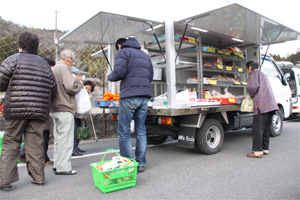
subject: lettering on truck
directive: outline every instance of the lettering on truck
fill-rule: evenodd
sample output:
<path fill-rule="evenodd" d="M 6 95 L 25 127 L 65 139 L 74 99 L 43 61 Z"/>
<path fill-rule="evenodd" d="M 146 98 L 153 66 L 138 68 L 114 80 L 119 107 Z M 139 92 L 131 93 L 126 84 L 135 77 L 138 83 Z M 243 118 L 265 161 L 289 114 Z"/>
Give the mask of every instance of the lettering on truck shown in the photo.
<path fill-rule="evenodd" d="M 193 137 L 186 136 L 182 135 L 179 135 L 178 140 L 190 142 L 195 142 L 195 138 Z"/>

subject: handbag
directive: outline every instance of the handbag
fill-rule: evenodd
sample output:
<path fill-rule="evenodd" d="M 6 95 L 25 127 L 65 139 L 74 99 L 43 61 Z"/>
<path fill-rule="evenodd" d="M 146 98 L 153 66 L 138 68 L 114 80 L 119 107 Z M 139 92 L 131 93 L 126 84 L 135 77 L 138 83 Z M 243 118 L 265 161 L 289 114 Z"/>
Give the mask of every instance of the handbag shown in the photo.
<path fill-rule="evenodd" d="M 75 117 L 78 118 L 83 118 L 88 116 L 91 109 L 91 105 L 90 98 L 85 88 L 84 88 L 75 96 L 76 100 L 76 108 Z"/>
<path fill-rule="evenodd" d="M 241 112 L 253 112 L 253 99 L 251 98 L 249 93 L 248 92 L 245 98 L 242 102 L 241 107 Z"/>

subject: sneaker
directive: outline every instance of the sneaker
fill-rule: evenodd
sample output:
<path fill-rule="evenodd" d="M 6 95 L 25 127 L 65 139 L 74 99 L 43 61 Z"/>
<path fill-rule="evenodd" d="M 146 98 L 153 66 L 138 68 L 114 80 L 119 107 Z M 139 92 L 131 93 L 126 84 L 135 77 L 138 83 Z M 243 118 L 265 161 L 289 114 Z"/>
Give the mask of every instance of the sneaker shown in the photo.
<path fill-rule="evenodd" d="M 82 156 L 83 154 L 77 151 L 73 151 L 72 156 Z"/>
<path fill-rule="evenodd" d="M 49 162 L 48 160 L 45 164 L 45 166 L 49 165 L 47 166 L 51 165 L 54 165 L 54 161 L 49 160 Z"/>
<path fill-rule="evenodd" d="M 263 150 L 263 154 L 266 155 L 268 155 L 269 154 L 269 150 Z"/>
<path fill-rule="evenodd" d="M 59 172 L 55 171 L 55 174 L 58 175 L 74 175 L 78 172 L 75 170 L 69 170 L 71 171 Z"/>
<path fill-rule="evenodd" d="M 141 173 L 145 171 L 145 165 L 139 165 L 137 168 L 138 172 Z"/>
<path fill-rule="evenodd" d="M 10 191 L 12 187 L 12 185 L 11 184 L 1 183 L 0 186 L 0 190 L 6 191 Z"/>
<path fill-rule="evenodd" d="M 84 150 L 83 150 L 78 147 L 77 146 L 77 151 L 81 153 L 84 153 L 86 151 Z"/>

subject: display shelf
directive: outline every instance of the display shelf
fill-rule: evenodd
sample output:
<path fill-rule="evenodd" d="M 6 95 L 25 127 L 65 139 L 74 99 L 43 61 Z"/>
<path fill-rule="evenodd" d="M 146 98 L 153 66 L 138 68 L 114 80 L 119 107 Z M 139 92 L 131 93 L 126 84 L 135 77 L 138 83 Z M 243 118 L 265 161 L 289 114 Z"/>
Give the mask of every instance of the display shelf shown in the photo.
<path fill-rule="evenodd" d="M 217 70 L 203 69 L 203 72 L 207 72 L 210 73 L 211 71 L 211 73 L 226 74 L 242 74 L 245 72 L 237 72 L 231 71 L 221 70 Z"/>
<path fill-rule="evenodd" d="M 246 74 L 244 68 L 245 63 L 246 59 L 233 54 L 227 55 L 223 52 L 223 53 L 218 51 L 214 52 L 210 52 L 204 50 L 201 46 L 201 37 L 200 42 L 196 44 L 183 41 L 180 51 L 178 49 L 180 41 L 175 39 L 175 49 L 178 54 L 176 61 L 175 66 L 177 77 L 177 87 L 186 86 L 190 88 L 194 87 L 202 93 L 204 87 L 212 87 L 216 89 L 219 88 L 222 90 L 225 88 L 232 88 L 231 91 L 237 95 L 241 93 L 241 89 L 243 94 L 247 86 L 241 83 L 239 84 L 233 83 L 205 84 L 202 82 L 187 83 L 185 80 L 187 76 L 189 77 L 193 76 L 198 78 L 199 80 L 206 76 L 212 77 L 217 75 L 226 76 L 244 81 L 246 80 Z M 159 68 L 166 69 L 166 61 L 169 58 L 164 59 L 160 52 L 156 55 L 151 57 L 152 62 L 154 68 Z M 220 62 L 218 58 L 222 58 L 223 69 L 219 68 L 215 66 L 211 67 L 212 69 L 204 67 L 204 63 L 206 62 L 214 64 L 215 60 Z M 152 43 L 145 48 L 150 52 L 156 52 L 160 51 L 159 47 L 157 43 Z M 165 53 L 166 44 L 164 40 L 160 41 L 160 45 L 164 53 Z M 199 61 L 203 63 L 203 65 L 199 66 Z M 235 65 L 238 69 L 234 68 L 230 68 Z"/>
<path fill-rule="evenodd" d="M 149 51 L 157 52 L 161 50 L 160 49 L 158 45 L 158 43 L 150 43 L 152 44 L 148 44 L 145 48 Z M 189 42 L 183 41 L 181 46 L 181 50 L 182 49 L 192 48 L 196 46 L 196 44 L 195 43 L 191 43 Z M 165 50 L 165 48 L 166 44 L 164 40 L 163 41 L 159 41 L 159 43 L 162 49 Z M 175 49 L 178 49 L 180 44 L 180 41 L 176 40 L 175 41 Z"/>
<path fill-rule="evenodd" d="M 211 59 L 219 57 L 223 59 L 223 61 L 227 62 L 228 61 L 245 61 L 245 58 L 243 58 L 233 55 L 235 56 L 230 55 L 226 55 L 217 53 L 213 53 L 204 51 L 202 51 L 202 55 L 203 59 Z M 180 50 L 180 55 L 192 57 L 197 57 L 196 48 L 192 47 L 194 48 L 187 48 Z"/>
<path fill-rule="evenodd" d="M 244 85 L 228 85 L 214 84 L 202 84 L 205 86 L 209 86 L 224 87 L 230 87 L 241 88 L 245 88 L 248 86 Z M 193 83 L 181 82 L 177 82 L 177 85 L 196 85 L 199 83 Z"/>

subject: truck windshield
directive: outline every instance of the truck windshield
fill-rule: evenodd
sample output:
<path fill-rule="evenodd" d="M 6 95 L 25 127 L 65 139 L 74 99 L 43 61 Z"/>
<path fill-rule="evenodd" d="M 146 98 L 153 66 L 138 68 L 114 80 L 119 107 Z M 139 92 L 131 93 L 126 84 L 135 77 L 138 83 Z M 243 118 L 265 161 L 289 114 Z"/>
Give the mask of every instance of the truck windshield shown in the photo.
<path fill-rule="evenodd" d="M 266 59 L 263 63 L 262 67 L 261 68 L 262 71 L 268 76 L 273 76 L 271 77 L 277 76 L 281 77 L 277 70 L 277 67 L 271 62 L 267 60 Z"/>

